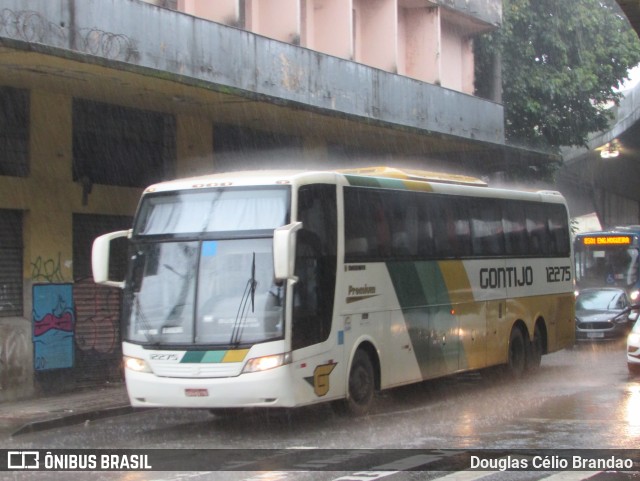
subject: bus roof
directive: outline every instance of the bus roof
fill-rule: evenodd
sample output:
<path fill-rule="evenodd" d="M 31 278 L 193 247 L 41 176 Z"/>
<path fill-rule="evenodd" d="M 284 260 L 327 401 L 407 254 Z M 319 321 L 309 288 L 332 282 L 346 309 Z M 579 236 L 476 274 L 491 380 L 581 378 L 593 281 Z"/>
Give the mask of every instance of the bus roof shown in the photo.
<path fill-rule="evenodd" d="M 617 226 L 607 229 L 598 230 L 594 231 L 589 231 L 577 233 L 576 236 L 588 236 L 599 235 L 603 236 L 624 234 L 631 235 L 640 235 L 640 225 L 628 225 L 626 226 Z"/>
<path fill-rule="evenodd" d="M 347 174 L 391 178 L 407 180 L 455 184 L 462 185 L 487 186 L 487 183 L 477 178 L 465 175 L 453 174 L 413 169 L 403 169 L 385 166 L 346 169 L 341 169 L 336 172 Z"/>
<path fill-rule="evenodd" d="M 452 194 L 466 194 L 473 190 L 473 194 L 488 198 L 493 196 L 543 200 L 549 202 L 564 202 L 562 195 L 556 191 L 530 191 L 488 187 L 487 183 L 475 177 L 422 170 L 382 166 L 329 170 L 270 170 L 232 171 L 166 181 L 152 185 L 145 189 L 144 193 L 162 192 L 208 188 L 240 186 L 291 185 L 300 181 L 304 183 L 315 182 L 339 182 L 339 178 L 356 177 L 379 179 L 381 185 L 391 181 L 399 181 L 407 190 L 424 190 L 433 188 L 435 192 L 442 191 L 437 186 Z"/>

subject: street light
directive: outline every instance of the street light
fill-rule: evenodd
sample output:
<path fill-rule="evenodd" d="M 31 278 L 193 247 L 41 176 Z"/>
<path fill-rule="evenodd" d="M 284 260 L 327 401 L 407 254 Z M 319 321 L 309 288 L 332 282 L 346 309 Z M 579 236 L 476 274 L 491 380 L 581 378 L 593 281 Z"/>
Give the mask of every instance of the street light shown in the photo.
<path fill-rule="evenodd" d="M 619 148 L 619 143 L 616 139 L 604 145 L 600 153 L 601 158 L 606 159 L 619 157 L 620 153 Z"/>

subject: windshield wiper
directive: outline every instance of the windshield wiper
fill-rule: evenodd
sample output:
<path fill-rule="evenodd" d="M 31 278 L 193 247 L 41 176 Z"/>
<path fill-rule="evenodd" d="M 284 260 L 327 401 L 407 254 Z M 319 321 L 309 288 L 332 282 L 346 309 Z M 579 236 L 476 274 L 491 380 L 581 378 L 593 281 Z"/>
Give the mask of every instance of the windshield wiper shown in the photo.
<path fill-rule="evenodd" d="M 250 281 L 251 285 L 251 305 L 252 313 L 256 312 L 255 311 L 254 305 L 255 301 L 255 294 L 257 283 L 255 279 L 255 252 L 253 252 L 252 264 L 251 271 L 251 277 Z"/>
<path fill-rule="evenodd" d="M 135 293 L 134 296 L 135 316 L 135 320 L 140 322 L 142 326 L 142 332 L 149 343 L 155 345 L 159 344 L 158 338 L 151 333 L 151 326 L 144 312 L 140 303 L 139 297 L 139 293 Z"/>
<path fill-rule="evenodd" d="M 239 345 L 247 315 L 247 306 L 250 300 L 251 304 L 251 313 L 255 312 L 255 293 L 257 285 L 257 282 L 255 278 L 255 252 L 253 252 L 251 271 L 251 276 L 246 285 L 241 299 L 231 335 L 231 344 Z"/>

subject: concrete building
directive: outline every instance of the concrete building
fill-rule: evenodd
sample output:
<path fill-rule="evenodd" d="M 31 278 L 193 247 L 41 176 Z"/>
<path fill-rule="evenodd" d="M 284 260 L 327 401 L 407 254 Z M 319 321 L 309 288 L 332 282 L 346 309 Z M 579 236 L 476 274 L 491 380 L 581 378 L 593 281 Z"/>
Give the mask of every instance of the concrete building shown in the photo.
<path fill-rule="evenodd" d="M 142 187 L 159 180 L 225 170 L 280 167 L 317 168 L 388 163 L 427 168 L 455 168 L 484 176 L 502 170 L 512 162 L 532 163 L 549 161 L 545 156 L 504 145 L 502 105 L 473 95 L 473 38 L 500 27 L 502 0 L 171 0 L 147 2 L 133 0 L 0 0 L 0 400 L 31 395 L 34 390 L 119 376 L 118 292 L 91 283 L 90 252 L 92 238 L 107 231 L 129 227 Z"/>

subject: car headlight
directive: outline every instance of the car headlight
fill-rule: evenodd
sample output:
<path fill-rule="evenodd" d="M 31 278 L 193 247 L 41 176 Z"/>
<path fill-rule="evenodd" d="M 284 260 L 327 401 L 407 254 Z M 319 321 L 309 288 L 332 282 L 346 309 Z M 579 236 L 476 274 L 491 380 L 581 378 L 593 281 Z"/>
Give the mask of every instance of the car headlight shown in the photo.
<path fill-rule="evenodd" d="M 630 295 L 629 296 L 631 300 L 635 302 L 636 301 L 640 299 L 640 290 L 636 290 L 638 289 L 631 291 Z"/>
<path fill-rule="evenodd" d="M 249 359 L 243 369 L 243 373 L 259 372 L 279 367 L 291 363 L 291 353 L 283 353 L 279 354 Z"/>
<path fill-rule="evenodd" d="M 628 336 L 627 342 L 629 346 L 640 346 L 640 333 L 633 333 Z"/>
<path fill-rule="evenodd" d="M 627 312 L 620 314 L 613 318 L 613 322 L 620 324 L 621 323 L 627 323 L 629 319 L 628 318 L 628 312 Z"/>
<path fill-rule="evenodd" d="M 151 373 L 152 371 L 150 367 L 145 360 L 139 358 L 124 356 L 124 366 L 129 369 L 133 371 L 140 372 Z"/>

